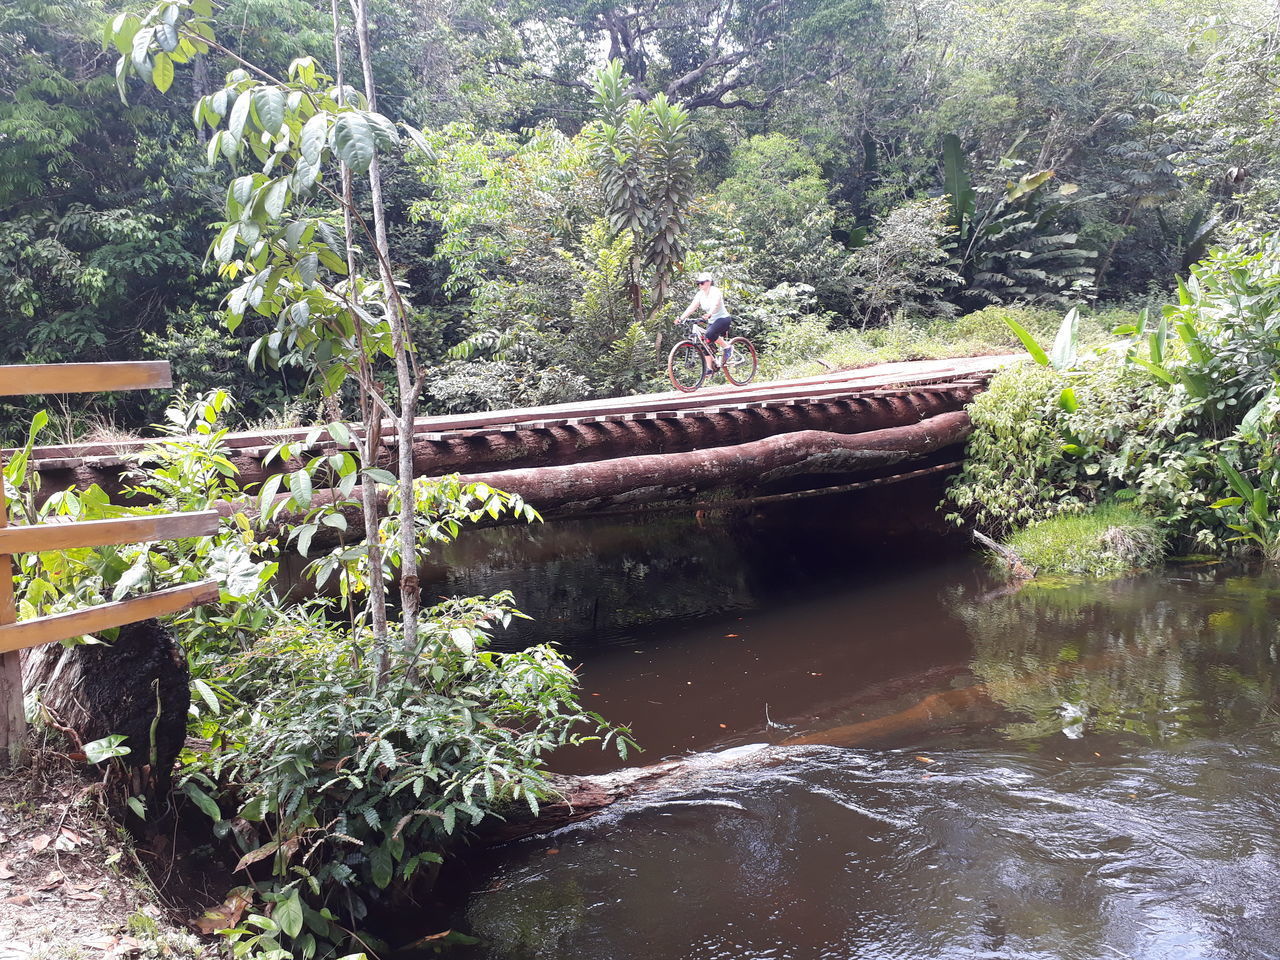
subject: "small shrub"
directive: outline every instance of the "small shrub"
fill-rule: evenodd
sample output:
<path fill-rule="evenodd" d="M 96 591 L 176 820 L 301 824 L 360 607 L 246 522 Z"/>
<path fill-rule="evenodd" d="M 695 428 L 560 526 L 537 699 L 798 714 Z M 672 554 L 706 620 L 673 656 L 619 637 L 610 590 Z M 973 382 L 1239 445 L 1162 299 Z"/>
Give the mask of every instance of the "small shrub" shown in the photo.
<path fill-rule="evenodd" d="M 1163 558 L 1167 539 L 1155 520 L 1129 507 L 1108 503 L 1076 515 L 1060 515 L 1030 525 L 1009 538 L 1007 545 L 1041 575 L 1103 578 L 1120 576 L 1154 565 Z"/>

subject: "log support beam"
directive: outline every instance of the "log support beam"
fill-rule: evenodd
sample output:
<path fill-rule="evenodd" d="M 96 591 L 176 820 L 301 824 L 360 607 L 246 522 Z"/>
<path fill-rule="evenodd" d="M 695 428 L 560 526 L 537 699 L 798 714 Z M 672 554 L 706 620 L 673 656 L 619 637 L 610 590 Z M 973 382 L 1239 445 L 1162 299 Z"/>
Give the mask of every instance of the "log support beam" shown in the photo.
<path fill-rule="evenodd" d="M 580 516 L 653 505 L 700 504 L 710 496 L 721 499 L 770 493 L 769 487 L 795 489 L 827 486 L 848 477 L 913 471 L 920 461 L 951 452 L 965 441 L 972 429 L 967 413 L 954 411 L 907 425 L 853 434 L 807 430 L 776 435 L 752 442 L 672 454 L 649 454 L 565 465 L 462 474 L 464 482 L 480 482 L 523 497 L 548 518 Z M 342 510 L 350 531 L 360 530 L 359 490 L 349 497 L 350 506 Z M 328 528 L 323 528 L 313 542 L 317 546 L 327 545 Z M 318 490 L 312 506 L 321 505 L 330 493 Z M 230 504 L 219 508 L 230 513 Z"/>

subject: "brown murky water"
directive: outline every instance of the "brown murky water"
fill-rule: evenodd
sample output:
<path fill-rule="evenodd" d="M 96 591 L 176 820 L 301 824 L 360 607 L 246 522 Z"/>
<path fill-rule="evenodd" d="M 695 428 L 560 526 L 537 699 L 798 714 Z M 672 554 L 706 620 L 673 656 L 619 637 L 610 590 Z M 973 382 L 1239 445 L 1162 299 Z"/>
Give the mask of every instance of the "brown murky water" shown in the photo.
<path fill-rule="evenodd" d="M 459 923 L 484 941 L 467 955 L 498 960 L 878 960 L 882 958 L 1051 958 L 1057 960 L 1280 957 L 1280 724 L 1277 709 L 1280 578 L 1273 572 L 1188 564 L 1131 580 L 1003 593 L 977 562 L 925 532 L 871 533 L 866 521 L 893 515 L 891 499 L 822 502 L 727 522 L 666 521 L 639 527 L 614 524 L 491 532 L 464 546 L 470 565 L 442 588 L 477 590 L 514 584 L 519 599 L 537 592 L 538 636 L 561 639 L 578 661 L 590 706 L 631 728 L 647 751 L 633 763 L 699 750 L 703 761 L 671 787 L 549 836 L 501 848 L 475 867 Z M 556 758 L 558 769 L 588 772 L 619 765 L 615 756 L 581 752 Z"/>

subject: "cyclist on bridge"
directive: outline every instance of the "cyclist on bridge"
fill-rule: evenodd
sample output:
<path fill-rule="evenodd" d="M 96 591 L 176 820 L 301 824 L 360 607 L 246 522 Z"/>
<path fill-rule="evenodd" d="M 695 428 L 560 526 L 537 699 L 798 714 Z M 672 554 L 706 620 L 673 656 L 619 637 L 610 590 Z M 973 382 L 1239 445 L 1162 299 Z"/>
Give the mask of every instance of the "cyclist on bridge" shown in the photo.
<path fill-rule="evenodd" d="M 724 338 L 733 319 L 726 309 L 722 291 L 715 285 L 713 275 L 704 272 L 697 276 L 698 291 L 693 300 L 681 316 L 674 321 L 676 325 L 680 324 L 696 311 L 702 311 L 708 323 L 704 334 L 708 341 L 715 342 L 720 351 L 723 365 L 730 360 L 732 349 Z M 707 355 L 705 362 L 708 371 L 715 369 L 712 358 Z"/>

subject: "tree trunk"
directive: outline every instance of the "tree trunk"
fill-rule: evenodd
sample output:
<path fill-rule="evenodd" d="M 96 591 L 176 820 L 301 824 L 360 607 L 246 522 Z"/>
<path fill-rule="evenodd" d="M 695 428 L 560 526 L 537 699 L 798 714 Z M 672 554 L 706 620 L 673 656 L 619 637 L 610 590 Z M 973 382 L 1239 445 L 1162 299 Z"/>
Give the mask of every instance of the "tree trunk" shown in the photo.
<path fill-rule="evenodd" d="M 122 626 L 114 643 L 68 646 L 49 644 L 27 650 L 24 655 L 24 681 L 26 689 L 37 698 L 37 716 L 43 715 L 83 744 L 115 734 L 123 735 L 130 753 L 121 759 L 130 767 L 149 769 L 154 788 L 163 791 L 185 738 L 187 716 L 190 703 L 189 675 L 185 654 L 164 627 L 156 619 Z"/>
<path fill-rule="evenodd" d="M 406 649 L 413 650 L 417 645 L 417 616 L 420 588 L 417 570 L 414 487 L 412 465 L 412 441 L 418 396 L 422 389 L 421 378 L 412 354 L 413 347 L 407 309 L 397 289 L 391 266 L 380 165 L 375 153 L 368 171 L 379 268 L 389 314 L 400 411 L 396 425 L 398 437 L 398 486 L 400 498 L 400 579 L 402 640 Z M 373 75 L 366 0 L 351 0 L 368 107 L 370 111 L 377 111 L 377 96 Z"/>
<path fill-rule="evenodd" d="M 369 608 L 378 664 L 378 678 L 384 678 L 389 670 L 389 634 L 384 580 L 382 576 L 382 549 L 376 533 L 380 518 L 379 505 L 375 487 L 366 483 L 361 493 L 361 520 L 359 529 L 367 532 L 365 543 L 369 568 Z M 357 379 L 362 419 L 367 428 L 361 459 L 365 470 L 376 466 L 381 434 L 381 414 L 372 395 L 377 388 L 365 345 L 362 319 L 353 315 L 353 326 L 356 331 L 360 354 Z M 356 275 L 353 183 L 351 169 L 344 162 L 341 166 L 344 238 L 349 279 Z M 337 0 L 331 0 L 331 7 L 337 88 L 340 103 L 345 100 L 345 88 L 340 31 L 340 20 Z"/>

